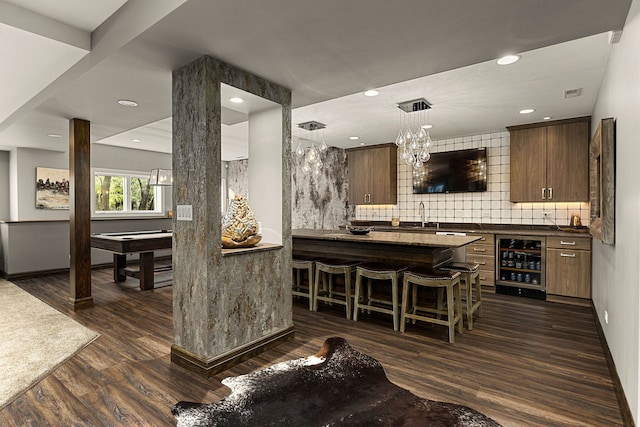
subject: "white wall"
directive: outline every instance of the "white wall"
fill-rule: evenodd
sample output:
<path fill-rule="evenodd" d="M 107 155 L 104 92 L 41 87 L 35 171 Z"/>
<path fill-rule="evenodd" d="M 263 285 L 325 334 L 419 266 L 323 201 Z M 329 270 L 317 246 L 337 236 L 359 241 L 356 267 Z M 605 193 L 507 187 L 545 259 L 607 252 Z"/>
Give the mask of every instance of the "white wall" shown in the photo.
<path fill-rule="evenodd" d="M 18 148 L 11 152 L 10 167 L 10 179 L 11 183 L 10 198 L 10 217 L 11 221 L 61 220 L 69 218 L 69 210 L 40 210 L 35 208 L 36 187 L 36 167 L 46 167 L 64 169 L 69 169 L 69 156 L 67 152 L 63 152 L 25 148 Z M 100 144 L 91 144 L 91 167 L 115 169 L 129 171 L 149 171 L 154 168 L 160 168 L 171 169 L 171 156 L 167 154 L 109 146 Z M 166 187 L 157 187 L 163 191 L 164 211 L 171 209 L 171 190 Z"/>
<path fill-rule="evenodd" d="M 36 194 L 36 167 L 44 167 L 69 169 L 69 157 L 67 152 L 63 152 L 25 148 L 15 148 L 8 154 L 8 184 L 0 182 L 0 221 L 5 208 L 8 212 L 8 219 L 15 222 L 3 224 L 0 230 L 2 262 L 0 266 L 0 270 L 10 275 L 31 272 L 69 268 L 69 210 L 39 210 L 35 208 Z M 154 168 L 171 169 L 171 155 L 167 154 L 109 146 L 98 144 L 91 144 L 91 167 L 95 167 L 131 171 L 149 171 Z M 167 229 L 173 226 L 170 218 L 149 218 L 142 219 L 93 220 L 91 232 L 125 231 Z M 111 255 L 103 251 L 92 250 L 92 263 L 97 264 L 109 262 Z M 163 191 L 164 211 L 170 210 L 172 205 L 171 187 L 156 187 Z M 0 157 L 0 180 L 7 168 Z M 4 196 L 2 192 L 5 186 L 10 194 Z M 159 256 L 170 254 L 170 251 L 163 251 Z M 9 206 L 5 206 L 7 200 Z"/>
<path fill-rule="evenodd" d="M 283 227 L 282 208 L 282 109 L 279 105 L 275 108 L 250 115 L 249 124 L 249 158 L 248 179 L 249 205 L 252 209 L 257 219 L 262 225 L 263 243 L 282 244 L 282 233 Z"/>
<path fill-rule="evenodd" d="M 48 220 L 61 220 L 69 218 L 69 210 L 48 210 L 36 209 L 36 167 L 44 167 L 62 169 L 68 169 L 68 154 L 63 152 L 25 148 L 18 148 L 11 152 L 11 213 L 10 220 L 15 221 Z"/>
<path fill-rule="evenodd" d="M 10 156 L 8 151 L 0 151 L 0 220 L 5 220 L 10 218 Z"/>
<path fill-rule="evenodd" d="M 640 273 L 639 269 L 640 251 L 640 188 L 638 184 L 638 160 L 640 156 L 640 121 L 638 117 L 640 110 L 640 0 L 633 0 L 621 41 L 613 47 L 593 114 L 592 134 L 601 118 L 612 117 L 616 118 L 616 167 L 615 246 L 602 245 L 594 239 L 593 246 L 593 300 L 636 424 L 640 413 L 639 388 L 639 374 L 640 328 L 638 311 L 640 306 Z M 604 310 L 608 311 L 608 325 L 604 318 Z"/>

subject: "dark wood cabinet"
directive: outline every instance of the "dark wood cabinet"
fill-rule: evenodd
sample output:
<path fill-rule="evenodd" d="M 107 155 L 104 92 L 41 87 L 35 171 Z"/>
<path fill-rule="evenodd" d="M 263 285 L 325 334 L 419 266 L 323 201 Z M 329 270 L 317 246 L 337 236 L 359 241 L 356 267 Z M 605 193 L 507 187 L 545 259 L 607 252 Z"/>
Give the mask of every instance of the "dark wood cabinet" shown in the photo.
<path fill-rule="evenodd" d="M 394 143 L 366 147 L 360 147 L 347 150 L 349 174 L 349 204 L 355 205 L 372 204 L 397 204 L 397 148 Z"/>
<path fill-rule="evenodd" d="M 589 200 L 588 176 L 589 158 L 589 133 L 590 117 L 579 118 L 507 127 L 510 132 L 510 201 L 515 202 L 585 202 Z"/>
<path fill-rule="evenodd" d="M 551 299 L 555 296 L 589 299 L 591 298 L 591 239 L 583 237 L 547 237 L 547 299 Z"/>

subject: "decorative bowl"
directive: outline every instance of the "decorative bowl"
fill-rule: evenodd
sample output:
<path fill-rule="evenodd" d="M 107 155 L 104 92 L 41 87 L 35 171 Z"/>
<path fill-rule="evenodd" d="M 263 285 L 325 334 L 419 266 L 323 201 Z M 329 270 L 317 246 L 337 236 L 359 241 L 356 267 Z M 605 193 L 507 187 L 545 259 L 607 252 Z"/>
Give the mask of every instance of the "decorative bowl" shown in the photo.
<path fill-rule="evenodd" d="M 374 226 L 366 227 L 360 227 L 348 226 L 347 228 L 352 234 L 357 235 L 365 235 L 374 230 Z"/>

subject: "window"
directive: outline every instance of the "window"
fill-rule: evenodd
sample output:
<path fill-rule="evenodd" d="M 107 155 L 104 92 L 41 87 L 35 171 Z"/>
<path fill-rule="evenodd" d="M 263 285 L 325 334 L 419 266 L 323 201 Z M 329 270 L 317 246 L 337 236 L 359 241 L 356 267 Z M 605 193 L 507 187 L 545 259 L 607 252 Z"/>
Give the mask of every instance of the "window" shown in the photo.
<path fill-rule="evenodd" d="M 111 170 L 94 170 L 94 195 L 93 199 L 94 205 L 93 211 L 95 215 L 103 215 L 107 216 L 118 215 L 136 216 L 141 215 L 162 214 L 162 207 L 161 192 L 158 187 L 150 186 L 148 173 L 115 171 Z"/>

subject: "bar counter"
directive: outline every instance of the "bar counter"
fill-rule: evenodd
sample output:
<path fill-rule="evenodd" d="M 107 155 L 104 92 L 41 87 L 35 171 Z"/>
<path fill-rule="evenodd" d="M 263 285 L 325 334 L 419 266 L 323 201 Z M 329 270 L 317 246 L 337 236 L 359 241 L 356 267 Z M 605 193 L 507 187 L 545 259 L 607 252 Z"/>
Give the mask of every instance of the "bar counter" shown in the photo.
<path fill-rule="evenodd" d="M 344 258 L 363 261 L 430 266 L 436 267 L 450 260 L 452 256 L 451 249 L 461 247 L 480 239 L 480 236 L 467 236 L 445 235 L 399 232 L 380 232 L 372 231 L 365 235 L 354 235 L 348 231 L 336 230 L 294 229 L 292 232 L 294 256 L 305 257 Z"/>

